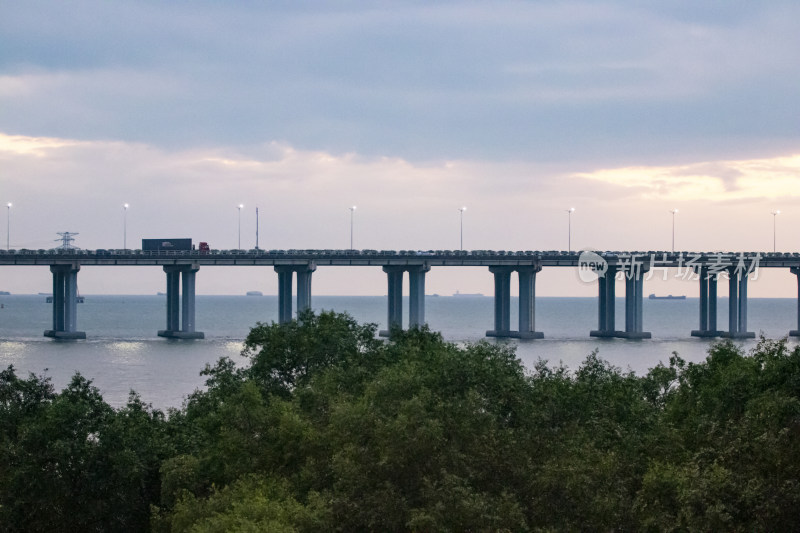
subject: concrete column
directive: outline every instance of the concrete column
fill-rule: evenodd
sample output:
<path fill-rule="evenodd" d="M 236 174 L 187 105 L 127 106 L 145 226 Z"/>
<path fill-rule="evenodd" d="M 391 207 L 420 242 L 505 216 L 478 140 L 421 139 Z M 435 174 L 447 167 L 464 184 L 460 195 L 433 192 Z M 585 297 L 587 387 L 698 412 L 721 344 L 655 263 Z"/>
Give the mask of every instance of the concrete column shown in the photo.
<path fill-rule="evenodd" d="M 706 332 L 709 330 L 708 318 L 709 308 L 709 292 L 708 267 L 701 267 L 699 270 L 699 283 L 700 293 L 699 298 L 700 310 L 699 331 Z"/>
<path fill-rule="evenodd" d="M 161 337 L 180 339 L 204 339 L 204 333 L 196 330 L 195 312 L 196 304 L 196 274 L 200 267 L 195 264 L 191 265 L 168 265 L 163 267 L 167 280 L 166 311 L 166 329 L 158 331 L 157 335 Z"/>
<path fill-rule="evenodd" d="M 625 299 L 626 319 L 625 332 L 616 332 L 616 336 L 632 339 L 638 339 L 651 338 L 651 333 L 643 331 L 643 287 L 644 275 L 647 270 L 643 265 L 639 265 L 634 271 L 626 273 L 625 279 L 626 283 L 626 294 Z"/>
<path fill-rule="evenodd" d="M 519 327 L 518 336 L 521 338 L 544 338 L 543 333 L 535 331 L 535 293 L 536 273 L 542 269 L 536 265 L 535 267 L 523 267 L 517 268 L 519 283 Z"/>
<path fill-rule="evenodd" d="M 709 278 L 708 283 L 708 331 L 713 333 L 715 336 L 719 336 L 717 321 L 717 309 L 718 299 L 717 295 L 718 287 L 718 275 L 714 275 Z"/>
<path fill-rule="evenodd" d="M 597 331 L 605 331 L 607 322 L 606 311 L 607 307 L 606 303 L 607 291 L 606 287 L 607 281 L 607 277 L 598 277 L 598 327 Z"/>
<path fill-rule="evenodd" d="M 700 292 L 699 299 L 700 306 L 699 330 L 692 330 L 691 335 L 697 337 L 707 337 L 711 338 L 720 336 L 720 332 L 717 329 L 717 276 L 709 276 L 709 270 L 707 266 L 700 266 L 695 268 L 699 275 L 699 288 Z"/>
<path fill-rule="evenodd" d="M 511 272 L 515 269 L 512 267 L 494 266 L 489 268 L 490 272 L 494 275 L 494 330 L 487 331 L 486 335 L 493 337 L 512 337 L 510 329 L 510 286 Z"/>
<path fill-rule="evenodd" d="M 195 332 L 195 281 L 197 268 L 187 268 L 182 270 L 182 323 L 181 331 L 185 333 L 191 333 Z"/>
<path fill-rule="evenodd" d="M 618 271 L 618 267 L 609 265 L 608 270 L 606 275 L 607 279 L 606 287 L 606 297 L 605 301 L 606 305 L 606 329 L 609 333 L 614 334 L 616 330 L 615 321 L 616 297 L 615 292 L 616 282 L 616 275 Z"/>
<path fill-rule="evenodd" d="M 279 324 L 289 323 L 292 319 L 292 291 L 294 266 L 289 265 L 274 266 L 274 269 L 278 276 Z"/>
<path fill-rule="evenodd" d="M 62 340 L 86 339 L 85 332 L 77 331 L 77 274 L 80 269 L 80 265 L 75 263 L 62 265 L 51 265 L 50 269 L 53 277 L 53 325 L 51 330 L 44 331 L 44 336 Z"/>
<path fill-rule="evenodd" d="M 615 278 L 618 268 L 616 265 L 608 265 L 608 269 L 604 277 L 598 278 L 599 295 L 598 330 L 594 330 L 590 332 L 590 336 L 597 337 L 613 337 L 618 335 L 615 329 Z"/>
<path fill-rule="evenodd" d="M 296 269 L 297 275 L 297 310 L 298 316 L 311 308 L 311 287 L 312 273 L 316 270 L 316 266 L 312 261 L 309 264 Z"/>
<path fill-rule="evenodd" d="M 739 305 L 738 300 L 738 289 L 739 285 L 738 274 L 733 270 L 729 270 L 729 328 L 727 337 L 737 337 L 739 323 L 738 318 Z"/>
<path fill-rule="evenodd" d="M 635 292 L 634 296 L 636 301 L 636 313 L 635 320 L 636 326 L 636 331 L 642 334 L 642 338 L 650 338 L 652 334 L 643 331 L 643 286 L 645 270 L 642 270 L 635 280 Z"/>
<path fill-rule="evenodd" d="M 790 268 L 790 272 L 796 276 L 797 280 L 798 287 L 797 292 L 797 329 L 789 331 L 789 336 L 800 337 L 800 268 L 795 267 Z"/>
<path fill-rule="evenodd" d="M 744 272 L 739 272 L 732 267 L 729 271 L 729 331 L 725 332 L 721 332 L 721 336 L 731 338 L 754 338 L 756 333 L 747 331 L 747 277 Z"/>
<path fill-rule="evenodd" d="M 747 285 L 748 279 L 746 273 L 743 273 L 739 279 L 739 288 L 738 311 L 738 320 L 737 331 L 741 333 L 747 333 Z"/>
<path fill-rule="evenodd" d="M 51 270 L 53 279 L 53 331 L 64 331 L 65 321 L 64 313 L 65 281 L 63 270 L 51 266 Z"/>
<path fill-rule="evenodd" d="M 425 323 L 425 275 L 430 270 L 430 266 L 426 264 L 425 265 L 413 266 L 408 268 L 409 278 L 409 328 L 422 327 Z"/>
<path fill-rule="evenodd" d="M 70 269 L 63 273 L 64 279 L 64 321 L 63 328 L 65 332 L 75 332 L 77 328 L 77 269 Z"/>
<path fill-rule="evenodd" d="M 635 287 L 635 279 L 633 275 L 626 275 L 625 280 L 626 293 L 625 296 L 625 333 L 631 333 L 636 332 L 635 324 L 636 310 Z"/>
<path fill-rule="evenodd" d="M 180 271 L 177 267 L 171 266 L 165 266 L 164 270 L 166 274 L 167 287 L 166 294 L 166 331 L 179 331 L 180 327 Z"/>
<path fill-rule="evenodd" d="M 389 336 L 392 329 L 397 328 L 402 329 L 402 307 L 403 277 L 405 266 L 384 266 L 383 270 L 387 275 L 388 284 L 387 321 L 387 330 L 380 331 L 378 335 L 385 336 Z"/>

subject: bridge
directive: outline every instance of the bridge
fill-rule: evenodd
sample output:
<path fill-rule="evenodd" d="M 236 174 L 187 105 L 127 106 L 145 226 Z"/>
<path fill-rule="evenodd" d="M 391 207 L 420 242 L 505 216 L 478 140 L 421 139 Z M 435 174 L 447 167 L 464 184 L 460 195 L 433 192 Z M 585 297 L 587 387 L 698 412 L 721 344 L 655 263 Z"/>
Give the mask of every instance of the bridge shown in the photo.
<path fill-rule="evenodd" d="M 0 265 L 49 266 L 53 282 L 53 324 L 43 335 L 58 339 L 83 339 L 86 333 L 77 329 L 77 276 L 82 265 L 113 266 L 161 266 L 166 276 L 166 328 L 156 333 L 163 337 L 187 339 L 204 338 L 195 323 L 195 279 L 202 266 L 272 266 L 278 277 L 279 322 L 284 323 L 293 319 L 293 284 L 297 282 L 296 309 L 298 313 L 311 307 L 311 282 L 313 273 L 321 266 L 381 267 L 387 276 L 387 322 L 390 328 L 402 328 L 403 284 L 407 273 L 409 285 L 409 328 L 425 324 L 425 277 L 432 267 L 486 267 L 494 277 L 494 325 L 485 335 L 492 337 L 543 338 L 543 333 L 535 330 L 535 296 L 536 274 L 546 267 L 576 267 L 582 279 L 598 283 L 598 328 L 589 332 L 591 336 L 635 339 L 650 338 L 652 333 L 643 330 L 643 284 L 656 270 L 676 269 L 698 281 L 699 305 L 698 329 L 691 332 L 694 337 L 753 338 L 755 334 L 747 330 L 747 280 L 757 275 L 759 268 L 787 268 L 798 277 L 798 329 L 788 333 L 800 337 L 800 253 L 722 252 L 609 251 L 599 252 L 457 250 L 402 251 L 384 250 L 205 250 L 167 251 L 58 249 L 53 250 L 0 250 Z M 728 326 L 720 330 L 717 323 L 717 287 L 720 280 L 728 281 Z M 616 282 L 621 277 L 625 282 L 625 329 L 617 329 L 615 313 Z M 511 294 L 510 281 L 515 273 L 519 280 L 519 322 L 516 330 L 510 323 Z"/>

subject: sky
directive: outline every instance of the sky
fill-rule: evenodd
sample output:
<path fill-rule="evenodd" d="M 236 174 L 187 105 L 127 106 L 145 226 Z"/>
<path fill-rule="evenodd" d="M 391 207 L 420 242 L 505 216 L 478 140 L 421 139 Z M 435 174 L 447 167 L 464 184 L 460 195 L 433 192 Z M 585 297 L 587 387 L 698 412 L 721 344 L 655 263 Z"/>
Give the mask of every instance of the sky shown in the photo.
<path fill-rule="evenodd" d="M 616 250 L 670 250 L 674 217 L 676 248 L 685 250 L 772 251 L 796 251 L 800 237 L 800 71 L 798 67 L 800 4 L 794 1 L 576 1 L 306 2 L 0 1 L 0 207 L 12 202 L 0 224 L 12 248 L 51 248 L 59 231 L 77 232 L 75 245 L 88 249 L 136 247 L 142 238 L 189 237 L 219 249 L 255 247 L 257 206 L 260 249 L 349 248 L 352 205 L 355 248 L 396 250 L 459 249 L 462 206 L 464 249 L 553 250 L 571 247 Z M 151 294 L 164 289 L 166 277 L 158 268 L 83 268 L 78 278 L 82 294 Z M 277 291 L 277 276 L 268 268 L 205 268 L 197 275 L 200 294 L 242 294 L 247 290 Z M 313 294 L 386 294 L 386 280 L 379 268 L 318 268 Z M 492 292 L 492 278 L 486 268 L 438 268 L 428 275 L 427 293 Z M 597 291 L 568 269 L 546 269 L 538 276 L 538 296 L 593 296 Z M 50 290 L 48 269 L 3 267 L 0 289 L 23 294 Z M 750 296 L 796 296 L 796 278 L 784 271 L 769 271 L 751 285 Z M 696 285 L 675 280 L 645 287 L 645 291 L 695 295 Z"/>

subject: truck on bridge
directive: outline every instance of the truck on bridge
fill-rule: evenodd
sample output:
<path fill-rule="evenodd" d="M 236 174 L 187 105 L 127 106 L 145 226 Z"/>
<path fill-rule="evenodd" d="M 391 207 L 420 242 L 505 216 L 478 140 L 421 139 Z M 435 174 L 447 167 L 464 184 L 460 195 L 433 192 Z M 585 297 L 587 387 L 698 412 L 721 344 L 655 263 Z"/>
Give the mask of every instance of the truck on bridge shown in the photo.
<path fill-rule="evenodd" d="M 176 251 L 190 251 L 194 249 L 191 238 L 175 238 L 171 239 L 142 239 L 142 250 L 153 252 Z M 199 253 L 208 253 L 210 249 L 207 242 L 200 242 L 198 246 Z"/>

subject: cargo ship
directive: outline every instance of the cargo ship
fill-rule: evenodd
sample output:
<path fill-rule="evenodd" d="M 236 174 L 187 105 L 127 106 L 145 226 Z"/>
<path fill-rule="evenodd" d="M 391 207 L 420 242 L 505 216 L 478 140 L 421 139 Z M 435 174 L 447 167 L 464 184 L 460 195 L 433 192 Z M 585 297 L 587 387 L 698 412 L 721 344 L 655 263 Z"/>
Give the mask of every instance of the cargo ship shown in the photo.
<path fill-rule="evenodd" d="M 458 291 L 452 295 L 455 297 L 482 297 L 485 295 L 481 293 L 461 293 Z"/>

